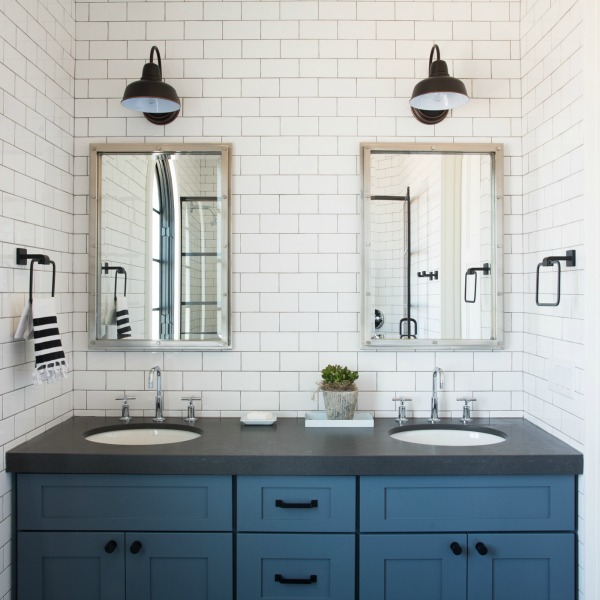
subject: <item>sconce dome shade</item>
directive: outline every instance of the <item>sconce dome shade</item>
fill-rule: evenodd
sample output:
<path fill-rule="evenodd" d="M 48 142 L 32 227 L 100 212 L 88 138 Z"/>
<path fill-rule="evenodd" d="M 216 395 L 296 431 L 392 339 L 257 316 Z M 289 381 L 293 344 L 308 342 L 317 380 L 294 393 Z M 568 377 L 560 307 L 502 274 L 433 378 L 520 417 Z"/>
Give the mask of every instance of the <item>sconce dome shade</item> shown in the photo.
<path fill-rule="evenodd" d="M 410 104 L 414 108 L 418 108 L 421 110 L 449 110 L 463 106 L 470 100 L 464 83 L 459 79 L 452 77 L 439 77 L 435 79 L 431 77 L 416 84 Z"/>
<path fill-rule="evenodd" d="M 137 81 L 128 85 L 121 103 L 125 108 L 141 112 L 150 113 L 161 113 L 178 111 L 181 106 L 179 99 L 173 87 L 163 82 L 159 85 L 149 85 L 141 81 Z"/>
<path fill-rule="evenodd" d="M 126 108 L 140 112 L 155 113 L 160 113 L 176 111 L 181 108 L 180 100 L 174 88 L 170 85 L 161 79 L 158 65 L 153 63 L 147 63 L 144 67 L 141 79 L 131 83 L 126 87 L 121 104 Z"/>
<path fill-rule="evenodd" d="M 144 65 L 141 79 L 127 85 L 121 103 L 125 108 L 145 113 L 147 119 L 156 124 L 165 124 L 175 119 L 181 107 L 181 102 L 174 88 L 162 80 L 162 68 L 160 54 L 157 47 L 153 45 L 150 56 L 150 62 Z M 152 61 L 152 55 L 156 52 L 158 65 Z M 152 115 L 160 115 L 155 120 Z"/>
<path fill-rule="evenodd" d="M 462 106 L 468 102 L 469 98 L 464 83 L 460 80 L 450 76 L 446 62 L 440 59 L 439 47 L 435 44 L 431 51 L 429 62 L 429 77 L 421 81 L 415 86 L 409 103 L 415 117 L 423 123 L 434 124 L 443 120 L 449 110 Z M 437 60 L 433 61 L 433 55 L 437 50 Z"/>
<path fill-rule="evenodd" d="M 462 81 L 448 75 L 447 67 L 445 61 L 435 61 L 430 70 L 433 74 L 434 66 L 438 63 L 443 63 L 445 74 L 434 74 L 418 83 L 415 87 L 410 101 L 410 105 L 415 108 L 423 110 L 448 110 L 462 106 L 469 101 L 465 85 Z"/>

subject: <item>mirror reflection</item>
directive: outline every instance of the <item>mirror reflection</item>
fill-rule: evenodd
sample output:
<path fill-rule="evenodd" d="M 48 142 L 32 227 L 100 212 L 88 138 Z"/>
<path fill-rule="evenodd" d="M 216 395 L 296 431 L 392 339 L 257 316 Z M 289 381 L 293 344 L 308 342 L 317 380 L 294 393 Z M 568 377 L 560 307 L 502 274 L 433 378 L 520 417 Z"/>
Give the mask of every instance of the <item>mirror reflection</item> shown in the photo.
<path fill-rule="evenodd" d="M 446 145 L 433 148 L 421 145 L 363 144 L 363 151 L 363 295 L 362 340 L 365 347 L 391 346 L 414 347 L 433 345 L 459 346 L 478 345 L 499 345 L 501 338 L 499 323 L 498 281 L 501 267 L 501 254 L 499 250 L 500 198 L 501 147 L 494 145 Z"/>
<path fill-rule="evenodd" d="M 94 341 L 99 345 L 162 341 L 169 343 L 193 342 L 202 345 L 221 347 L 229 345 L 228 296 L 228 146 L 207 145 L 194 149 L 188 146 L 176 149 L 101 145 L 95 147 L 92 158 L 97 170 L 92 178 L 97 186 L 96 225 L 97 240 L 95 261 L 96 312 Z"/>

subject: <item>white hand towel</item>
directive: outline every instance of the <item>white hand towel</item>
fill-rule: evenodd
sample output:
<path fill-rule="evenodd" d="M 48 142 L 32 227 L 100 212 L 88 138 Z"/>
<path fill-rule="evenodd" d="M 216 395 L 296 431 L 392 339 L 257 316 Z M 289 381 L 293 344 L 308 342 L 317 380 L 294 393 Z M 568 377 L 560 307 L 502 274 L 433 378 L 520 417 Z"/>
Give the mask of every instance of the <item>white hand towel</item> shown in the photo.
<path fill-rule="evenodd" d="M 31 304 L 28 300 L 25 305 L 16 331 L 14 337 L 15 340 L 30 339 L 33 337 L 33 326 Z"/>
<path fill-rule="evenodd" d="M 117 336 L 118 339 L 121 339 L 131 337 L 131 329 L 130 325 L 127 298 L 124 296 L 117 296 L 116 301 Z"/>
<path fill-rule="evenodd" d="M 35 360 L 34 383 L 54 383 L 59 376 L 67 377 L 67 365 L 58 327 L 54 298 L 36 298 L 31 305 L 33 316 L 33 327 Z"/>

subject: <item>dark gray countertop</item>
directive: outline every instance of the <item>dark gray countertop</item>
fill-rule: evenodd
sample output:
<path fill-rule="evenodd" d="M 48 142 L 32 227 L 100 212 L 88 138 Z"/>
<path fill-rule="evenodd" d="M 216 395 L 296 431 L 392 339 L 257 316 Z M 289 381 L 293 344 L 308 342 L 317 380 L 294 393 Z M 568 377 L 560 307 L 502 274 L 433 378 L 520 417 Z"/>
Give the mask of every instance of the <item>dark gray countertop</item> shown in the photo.
<path fill-rule="evenodd" d="M 119 425 L 117 418 L 75 417 L 7 452 L 7 471 L 37 473 L 191 474 L 324 475 L 420 475 L 575 474 L 583 472 L 583 455 L 524 419 L 498 419 L 473 421 L 475 426 L 488 426 L 506 433 L 507 440 L 499 444 L 475 447 L 451 447 L 420 445 L 397 441 L 388 436 L 388 431 L 398 425 L 393 419 L 376 419 L 374 428 L 305 428 L 303 419 L 281 418 L 272 426 L 248 426 L 233 418 L 217 419 L 209 418 L 199 419 L 195 425 L 203 432 L 199 439 L 176 444 L 141 446 L 119 446 L 94 443 L 84 439 L 85 432 L 99 427 Z M 165 425 L 184 423 L 181 419 L 171 418 Z M 150 419 L 134 419 L 132 423 L 152 423 Z M 412 419 L 409 425 L 421 423 Z"/>

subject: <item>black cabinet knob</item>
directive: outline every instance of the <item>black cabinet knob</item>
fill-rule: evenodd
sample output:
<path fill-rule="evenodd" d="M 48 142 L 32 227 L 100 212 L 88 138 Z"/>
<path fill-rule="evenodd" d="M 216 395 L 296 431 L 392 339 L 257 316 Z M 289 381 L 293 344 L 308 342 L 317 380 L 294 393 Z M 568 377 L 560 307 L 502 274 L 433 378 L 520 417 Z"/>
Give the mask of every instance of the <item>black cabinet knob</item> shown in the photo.
<path fill-rule="evenodd" d="M 450 548 L 454 555 L 458 555 L 457 556 L 462 554 L 462 548 L 460 544 L 455 541 L 450 544 Z"/>
<path fill-rule="evenodd" d="M 488 551 L 488 549 L 486 545 L 482 542 L 478 542 L 475 544 L 475 548 L 480 555 L 483 556 L 487 555 Z"/>
<path fill-rule="evenodd" d="M 109 554 L 113 553 L 116 549 L 118 545 L 116 541 L 114 540 L 109 540 L 106 544 L 104 548 L 106 553 L 110 553 Z"/>
<path fill-rule="evenodd" d="M 139 553 L 142 548 L 142 544 L 141 542 L 136 540 L 132 543 L 130 547 L 130 553 L 135 554 Z"/>

